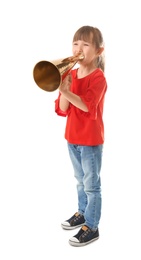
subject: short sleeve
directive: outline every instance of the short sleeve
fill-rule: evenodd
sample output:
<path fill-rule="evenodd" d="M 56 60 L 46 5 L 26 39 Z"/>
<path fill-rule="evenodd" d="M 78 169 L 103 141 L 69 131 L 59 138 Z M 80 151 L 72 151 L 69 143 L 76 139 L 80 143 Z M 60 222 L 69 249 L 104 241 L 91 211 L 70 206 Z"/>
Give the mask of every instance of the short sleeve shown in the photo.
<path fill-rule="evenodd" d="M 82 113 L 86 116 L 93 120 L 96 120 L 97 118 L 97 109 L 100 103 L 103 99 L 107 88 L 107 84 L 104 76 L 102 72 L 101 73 L 97 73 L 97 75 L 95 75 L 95 77 L 90 78 L 89 85 L 86 92 L 85 96 L 80 96 L 82 100 L 86 105 L 88 109 L 89 113 L 88 111 L 87 113 L 82 111 L 81 113 Z"/>

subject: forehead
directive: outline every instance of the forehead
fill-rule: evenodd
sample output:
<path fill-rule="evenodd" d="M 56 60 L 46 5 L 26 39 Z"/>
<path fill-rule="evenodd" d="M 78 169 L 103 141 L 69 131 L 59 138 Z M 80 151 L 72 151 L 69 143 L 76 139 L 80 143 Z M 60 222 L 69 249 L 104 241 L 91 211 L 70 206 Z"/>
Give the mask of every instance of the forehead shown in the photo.
<path fill-rule="evenodd" d="M 80 31 L 78 32 L 74 35 L 73 42 L 76 41 L 77 41 L 81 40 L 86 42 L 93 43 L 93 36 L 92 32 L 85 31 L 83 32 Z"/>

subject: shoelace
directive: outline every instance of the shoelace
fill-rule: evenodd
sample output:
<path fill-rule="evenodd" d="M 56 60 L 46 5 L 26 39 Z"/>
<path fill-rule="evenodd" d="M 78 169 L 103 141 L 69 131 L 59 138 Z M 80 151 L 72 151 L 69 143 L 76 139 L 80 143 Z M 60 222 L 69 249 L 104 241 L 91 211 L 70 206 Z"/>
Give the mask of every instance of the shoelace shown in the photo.
<path fill-rule="evenodd" d="M 74 218 L 74 222 L 75 222 L 80 219 L 81 215 L 79 215 Z"/>
<path fill-rule="evenodd" d="M 82 235 L 83 238 L 87 236 L 91 231 L 92 230 L 88 228 L 85 232 L 84 230 L 84 233 Z"/>

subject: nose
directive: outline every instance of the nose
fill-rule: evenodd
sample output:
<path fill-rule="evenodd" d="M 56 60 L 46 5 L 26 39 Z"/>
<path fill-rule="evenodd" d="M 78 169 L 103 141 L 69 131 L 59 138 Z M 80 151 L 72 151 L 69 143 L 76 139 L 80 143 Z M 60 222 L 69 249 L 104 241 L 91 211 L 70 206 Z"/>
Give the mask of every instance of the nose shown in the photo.
<path fill-rule="evenodd" d="M 81 47 L 78 47 L 77 49 L 77 53 L 83 53 L 83 51 Z"/>
<path fill-rule="evenodd" d="M 82 47 L 80 45 L 78 48 L 79 53 L 80 52 L 82 52 Z"/>
<path fill-rule="evenodd" d="M 81 59 L 85 58 L 84 57 L 83 51 L 82 48 L 79 48 L 78 52 L 80 55 Z"/>

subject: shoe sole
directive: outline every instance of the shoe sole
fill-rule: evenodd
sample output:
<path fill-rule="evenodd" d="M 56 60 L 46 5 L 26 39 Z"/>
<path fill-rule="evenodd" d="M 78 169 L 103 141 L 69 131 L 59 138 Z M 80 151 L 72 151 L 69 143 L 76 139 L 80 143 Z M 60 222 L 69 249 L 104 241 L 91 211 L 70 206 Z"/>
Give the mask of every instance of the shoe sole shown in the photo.
<path fill-rule="evenodd" d="M 76 242 L 69 240 L 69 244 L 72 246 L 79 247 L 84 246 L 93 242 L 99 239 L 99 237 L 98 237 L 96 238 L 95 238 L 89 241 L 82 243 Z"/>
<path fill-rule="evenodd" d="M 66 226 L 62 224 L 61 225 L 62 228 L 66 230 L 72 230 L 80 227 L 84 225 L 84 223 L 81 224 L 76 226 Z"/>

